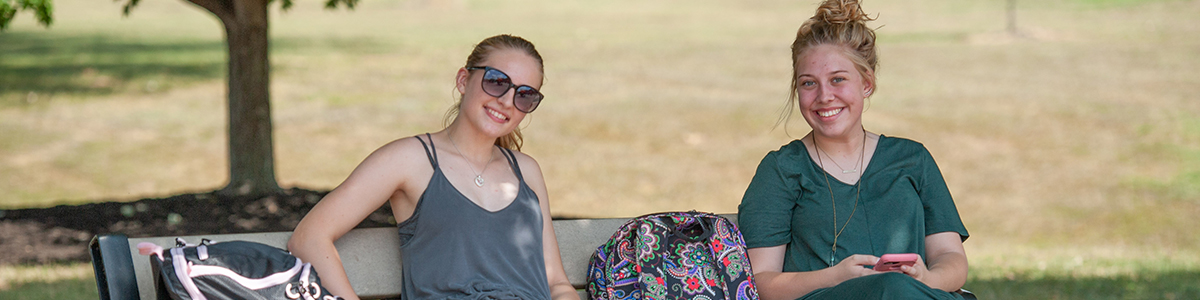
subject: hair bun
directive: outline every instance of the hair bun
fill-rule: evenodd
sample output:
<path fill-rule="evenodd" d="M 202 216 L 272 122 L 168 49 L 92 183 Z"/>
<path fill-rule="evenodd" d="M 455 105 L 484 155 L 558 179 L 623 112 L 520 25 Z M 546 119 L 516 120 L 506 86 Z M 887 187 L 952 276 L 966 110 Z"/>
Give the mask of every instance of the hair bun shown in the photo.
<path fill-rule="evenodd" d="M 825 0 L 818 8 L 816 14 L 811 18 L 814 20 L 832 24 L 845 24 L 855 22 L 864 22 L 873 20 L 863 10 L 859 1 L 855 0 Z"/>

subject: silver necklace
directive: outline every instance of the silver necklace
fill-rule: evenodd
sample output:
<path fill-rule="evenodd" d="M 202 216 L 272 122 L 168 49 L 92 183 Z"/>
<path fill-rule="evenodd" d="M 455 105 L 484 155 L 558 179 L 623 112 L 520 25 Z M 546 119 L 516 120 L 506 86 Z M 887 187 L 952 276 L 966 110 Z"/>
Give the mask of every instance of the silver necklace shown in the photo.
<path fill-rule="evenodd" d="M 489 149 L 490 158 L 481 172 L 475 172 L 472 163 L 458 147 L 452 137 L 448 133 L 447 135 L 452 144 L 461 157 L 466 161 L 468 166 L 471 170 L 476 176 L 474 180 L 475 185 L 479 187 L 483 187 L 485 182 L 482 175 L 494 160 L 494 156 Z"/>
<path fill-rule="evenodd" d="M 856 192 L 856 199 L 851 214 L 839 231 L 836 226 L 837 216 L 836 201 L 833 195 L 830 181 L 829 181 L 827 172 L 822 172 L 824 176 L 831 199 L 831 203 L 833 207 L 833 219 L 832 223 L 834 235 L 834 240 L 831 247 L 831 252 L 829 262 L 829 267 L 835 265 L 836 249 L 838 239 L 847 226 L 856 211 L 860 197 L 861 187 L 861 173 L 859 180 L 855 182 Z M 819 166 L 824 170 L 822 159 L 820 157 L 821 149 L 817 143 L 817 140 L 814 134 L 813 139 L 813 143 L 817 150 Z M 865 153 L 865 149 L 866 133 L 863 129 L 864 136 L 859 163 L 861 165 L 863 161 Z"/>

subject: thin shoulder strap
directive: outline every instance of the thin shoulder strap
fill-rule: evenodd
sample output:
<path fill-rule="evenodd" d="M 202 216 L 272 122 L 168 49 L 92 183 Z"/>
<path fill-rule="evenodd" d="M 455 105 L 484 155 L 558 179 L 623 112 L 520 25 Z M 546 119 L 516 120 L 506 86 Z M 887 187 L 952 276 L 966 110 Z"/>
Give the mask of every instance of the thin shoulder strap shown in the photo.
<path fill-rule="evenodd" d="M 515 156 L 512 152 L 512 150 L 506 148 L 500 147 L 506 159 L 514 171 L 519 181 L 524 182 L 521 170 Z"/>
<path fill-rule="evenodd" d="M 424 149 L 434 169 L 438 169 L 438 163 L 436 151 L 436 147 L 434 145 L 431 137 L 429 133 L 424 134 L 428 140 L 429 138 L 429 143 L 427 144 L 418 136 L 414 137 L 422 143 Z"/>

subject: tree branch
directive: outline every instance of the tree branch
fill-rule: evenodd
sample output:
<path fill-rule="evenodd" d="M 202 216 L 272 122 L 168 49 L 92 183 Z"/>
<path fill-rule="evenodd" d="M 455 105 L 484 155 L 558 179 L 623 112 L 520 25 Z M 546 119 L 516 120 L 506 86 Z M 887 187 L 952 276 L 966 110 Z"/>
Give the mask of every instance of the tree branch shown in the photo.
<path fill-rule="evenodd" d="M 358 0 L 327 0 L 325 4 L 325 9 L 336 9 L 340 3 L 344 5 L 349 9 L 353 10 L 358 2 Z"/>
<path fill-rule="evenodd" d="M 53 6 L 51 0 L 16 0 L 15 3 L 9 0 L 0 0 L 0 31 L 5 30 L 14 18 L 18 10 L 34 11 L 39 23 L 46 27 L 50 26 L 53 20 Z"/>
<path fill-rule="evenodd" d="M 229 23 L 226 21 L 234 19 L 234 7 L 233 2 L 238 0 L 186 0 L 186 1 L 205 9 L 217 16 L 224 23 Z M 137 0 L 130 0 L 135 1 Z"/>

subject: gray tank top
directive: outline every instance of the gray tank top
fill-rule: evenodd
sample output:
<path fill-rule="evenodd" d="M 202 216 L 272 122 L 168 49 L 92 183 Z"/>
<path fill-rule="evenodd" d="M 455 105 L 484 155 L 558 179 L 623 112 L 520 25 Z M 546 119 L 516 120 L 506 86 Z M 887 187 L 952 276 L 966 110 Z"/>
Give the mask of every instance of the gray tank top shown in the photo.
<path fill-rule="evenodd" d="M 402 299 L 550 299 L 542 245 L 543 222 L 537 195 L 526 185 L 512 150 L 500 148 L 519 181 L 519 193 L 510 205 L 494 213 L 483 209 L 464 196 L 447 180 L 438 163 L 436 150 L 430 137 L 426 134 L 429 143 L 417 136 L 424 146 L 434 172 L 411 217 L 398 225 L 401 243 L 400 249 L 402 262 Z"/>

